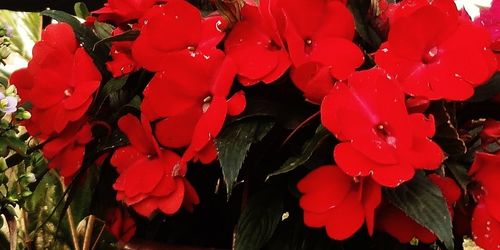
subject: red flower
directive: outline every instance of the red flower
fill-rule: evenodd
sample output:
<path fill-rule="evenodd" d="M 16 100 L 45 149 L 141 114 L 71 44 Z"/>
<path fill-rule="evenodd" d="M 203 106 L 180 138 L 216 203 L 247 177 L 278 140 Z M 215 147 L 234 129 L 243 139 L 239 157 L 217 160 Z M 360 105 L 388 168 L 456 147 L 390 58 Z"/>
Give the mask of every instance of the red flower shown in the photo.
<path fill-rule="evenodd" d="M 373 232 L 374 220 L 374 211 L 381 201 L 381 187 L 369 178 L 356 179 L 345 174 L 338 168 L 334 166 L 323 166 L 314 170 L 301 180 L 297 186 L 300 192 L 304 194 L 300 200 L 300 205 L 304 212 L 304 223 L 310 227 L 325 227 L 329 237 L 336 240 L 343 240 L 348 238 L 354 234 L 363 224 L 365 220 L 370 234 Z"/>
<path fill-rule="evenodd" d="M 476 26 L 469 21 L 461 20 L 452 1 L 434 1 L 432 5 L 427 3 L 423 6 L 414 4 L 421 1 L 404 1 L 398 5 L 402 11 L 391 24 L 388 41 L 382 45 L 375 58 L 378 65 L 383 68 L 400 82 L 405 92 L 411 95 L 425 97 L 432 99 L 465 100 L 473 95 L 473 88 L 482 84 L 492 76 L 496 69 L 497 63 L 493 53 L 488 49 L 491 44 L 491 38 L 486 30 Z"/>
<path fill-rule="evenodd" d="M 432 116 L 428 119 L 422 114 L 408 114 L 406 110 L 404 95 L 396 85 L 394 81 L 390 80 L 382 70 L 376 68 L 372 70 L 357 72 L 348 79 L 347 83 L 337 82 L 335 86 L 324 100 L 321 106 L 321 114 L 322 124 L 334 134 L 341 142 L 334 150 L 334 157 L 341 170 L 352 176 L 365 176 L 372 175 L 375 181 L 384 186 L 394 187 L 412 178 L 414 174 L 414 169 L 437 169 L 444 158 L 440 147 L 428 138 L 434 135 L 434 121 Z"/>
<path fill-rule="evenodd" d="M 157 210 L 169 215 L 177 212 L 182 205 L 188 209 L 192 209 L 193 205 L 199 203 L 199 199 L 197 193 L 191 185 L 184 177 L 186 170 L 186 165 L 180 161 L 180 157 L 172 151 L 166 150 L 161 150 L 152 135 L 148 122 L 143 119 L 142 123 L 135 117 L 129 114 L 123 117 L 118 121 L 118 125 L 123 132 L 127 135 L 131 145 L 116 150 L 111 159 L 111 164 L 115 166 L 119 174 L 118 178 L 113 186 L 117 193 L 117 200 L 122 201 L 129 206 L 133 207 L 135 211 L 144 216 L 149 216 Z"/>
<path fill-rule="evenodd" d="M 265 83 L 270 83 L 276 80 L 285 73 L 290 65 L 290 59 L 279 34 L 278 28 L 276 22 L 270 12 L 270 1 L 260 1 L 260 6 L 245 5 L 241 10 L 242 20 L 233 27 L 224 44 L 227 55 L 233 58 L 238 68 L 239 79 L 242 84 L 247 85 L 251 85 L 261 81 Z"/>
<path fill-rule="evenodd" d="M 142 26 L 141 33 L 133 45 L 132 52 L 134 59 L 142 66 L 151 71 L 159 71 L 167 69 L 171 66 L 182 65 L 198 57 L 205 58 L 223 55 L 222 51 L 216 48 L 217 44 L 223 39 L 224 34 L 220 29 L 223 23 L 222 17 L 216 16 L 206 18 L 202 18 L 199 10 L 184 0 L 170 0 L 165 4 L 155 6 L 149 10 L 139 22 Z"/>
<path fill-rule="evenodd" d="M 479 188 L 472 190 L 473 197 L 479 202 L 474 210 L 471 225 L 474 241 L 480 246 L 486 249 L 499 249 L 500 243 L 500 186 L 498 182 L 500 175 L 500 152 L 495 155 L 481 152 L 478 152 L 469 173 L 473 180 L 479 184 Z"/>
<path fill-rule="evenodd" d="M 106 222 L 107 227 L 113 236 L 120 242 L 128 242 L 135 235 L 136 229 L 136 224 L 134 220 L 130 214 L 124 209 L 120 208 L 114 208 L 108 215 Z"/>
<path fill-rule="evenodd" d="M 67 23 L 51 24 L 43 31 L 41 41 L 35 44 L 33 51 L 33 58 L 30 62 L 28 67 L 13 75 L 11 82 L 18 86 L 25 102 L 29 102 L 33 105 L 32 114 L 36 124 L 34 124 L 42 134 L 49 135 L 62 132 L 69 122 L 77 121 L 83 116 L 92 102 L 94 92 L 98 89 L 101 79 L 101 75 L 84 49 L 79 47 L 72 29 Z"/>
<path fill-rule="evenodd" d="M 144 98 L 142 109 L 151 121 L 161 119 L 156 125 L 155 133 L 161 145 L 168 147 L 178 148 L 190 145 L 184 158 L 188 161 L 198 153 L 208 153 L 212 152 L 211 157 L 199 157 L 204 162 L 209 162 L 215 159 L 215 151 L 205 147 L 213 147 L 211 140 L 216 137 L 222 128 L 226 115 L 236 115 L 242 112 L 245 106 L 244 92 L 238 92 L 227 100 L 236 70 L 235 66 L 229 57 L 217 56 L 209 59 L 197 58 L 188 64 L 172 65 L 171 71 L 158 72 L 151 81 L 144 92 Z"/>
<path fill-rule="evenodd" d="M 156 1 L 157 0 L 110 0 L 100 9 L 91 13 L 97 15 L 98 15 L 98 20 L 102 22 L 103 21 L 111 21 L 119 24 L 138 19 L 142 17 L 145 13 L 147 11 L 152 8 Z"/>
<path fill-rule="evenodd" d="M 64 177 L 67 184 L 81 167 L 85 152 L 85 147 L 92 139 L 91 126 L 85 122 L 75 122 L 69 124 L 65 129 L 53 139 L 48 139 L 50 140 L 43 148 L 43 152 L 49 163 L 49 168 L 58 169 L 61 176 Z"/>
<path fill-rule="evenodd" d="M 415 238 L 424 243 L 431 243 L 437 240 L 436 235 L 409 217 L 402 211 L 385 201 L 377 211 L 376 228 L 386 232 L 396 238 L 402 243 L 408 243 L 414 238 Z M 432 174 L 428 176 L 430 180 L 440 188 L 447 203 L 450 214 L 453 216 L 453 205 L 461 197 L 461 191 L 460 189 L 453 179 L 447 177 L 443 177 L 436 174 Z"/>
<path fill-rule="evenodd" d="M 358 49 L 353 43 L 345 43 L 344 40 L 351 41 L 354 36 L 354 19 L 352 15 L 345 5 L 339 1 L 307 0 L 287 1 L 289 0 L 277 0 L 273 5 L 273 9 L 275 14 L 279 19 L 280 28 L 287 43 L 292 63 L 297 67 L 307 62 L 313 61 L 314 62 L 335 66 L 339 64 L 344 65 L 342 60 L 346 58 L 336 58 L 337 53 L 343 49 L 352 51 Z"/>
<path fill-rule="evenodd" d="M 345 1 L 328 1 L 318 0 L 308 1 L 304 0 L 292 1 L 279 0 L 272 3 L 271 8 L 276 19 L 283 38 L 287 45 L 293 65 L 291 76 L 294 84 L 301 90 L 309 101 L 319 104 L 324 96 L 331 88 L 335 81 L 345 79 L 364 62 L 363 52 L 352 42 L 354 35 L 354 18 L 345 5 Z"/>

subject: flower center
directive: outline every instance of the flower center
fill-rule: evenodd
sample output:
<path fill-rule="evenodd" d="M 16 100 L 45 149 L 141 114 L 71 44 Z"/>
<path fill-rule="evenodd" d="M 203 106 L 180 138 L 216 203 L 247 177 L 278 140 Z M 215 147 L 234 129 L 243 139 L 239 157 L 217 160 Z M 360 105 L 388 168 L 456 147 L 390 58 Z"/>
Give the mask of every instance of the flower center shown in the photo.
<path fill-rule="evenodd" d="M 312 39 L 308 38 L 304 40 L 304 41 L 306 45 L 307 46 L 311 46 L 313 42 Z"/>
<path fill-rule="evenodd" d="M 208 109 L 210 106 L 212 99 L 213 99 L 212 96 L 208 96 L 204 98 L 202 108 L 203 113 L 205 113 Z"/>
<path fill-rule="evenodd" d="M 396 137 L 392 136 L 388 129 L 386 125 L 382 123 L 380 123 L 376 125 L 374 129 L 376 134 L 384 139 L 386 142 L 388 144 L 395 147 L 396 141 Z"/>
<path fill-rule="evenodd" d="M 194 52 L 196 49 L 196 47 L 194 46 L 188 46 L 187 49 L 192 52 Z"/>
<path fill-rule="evenodd" d="M 268 49 L 272 51 L 277 51 L 281 50 L 281 46 L 276 43 L 275 41 L 271 39 L 268 44 Z"/>
<path fill-rule="evenodd" d="M 9 103 L 7 99 L 5 98 L 6 99 L 1 99 L 0 102 L 0 109 L 6 108 L 7 107 Z"/>
<path fill-rule="evenodd" d="M 64 95 L 67 97 L 73 96 L 72 95 L 74 91 L 74 88 L 72 87 L 70 87 L 64 90 Z"/>
<path fill-rule="evenodd" d="M 437 56 L 439 52 L 439 51 L 438 47 L 434 46 L 425 53 L 422 59 L 423 63 L 428 64 L 435 62 L 437 60 Z"/>

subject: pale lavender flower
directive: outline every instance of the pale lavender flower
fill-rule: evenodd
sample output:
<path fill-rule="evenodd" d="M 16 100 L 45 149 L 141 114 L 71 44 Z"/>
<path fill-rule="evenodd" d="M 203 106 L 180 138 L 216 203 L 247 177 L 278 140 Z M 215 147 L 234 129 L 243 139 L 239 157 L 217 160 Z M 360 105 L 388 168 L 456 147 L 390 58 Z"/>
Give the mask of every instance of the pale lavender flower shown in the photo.
<path fill-rule="evenodd" d="M 17 109 L 18 100 L 16 97 L 12 96 L 6 96 L 2 93 L 0 93 L 0 112 L 2 112 L 8 114 L 14 113 Z"/>

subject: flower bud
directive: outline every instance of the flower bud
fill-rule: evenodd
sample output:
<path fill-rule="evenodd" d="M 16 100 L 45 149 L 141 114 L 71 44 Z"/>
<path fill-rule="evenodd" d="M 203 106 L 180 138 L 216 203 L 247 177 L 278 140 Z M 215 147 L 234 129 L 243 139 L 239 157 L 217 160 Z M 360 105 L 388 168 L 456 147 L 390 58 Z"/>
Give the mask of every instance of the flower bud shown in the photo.
<path fill-rule="evenodd" d="M 17 94 L 17 89 L 14 85 L 10 85 L 5 91 L 5 94 L 8 96 L 16 96 Z"/>
<path fill-rule="evenodd" d="M 6 47 L 0 47 L 0 59 L 5 59 L 10 55 L 11 51 Z"/>
<path fill-rule="evenodd" d="M 0 157 L 0 171 L 3 172 L 8 169 L 8 166 L 4 157 Z"/>
<path fill-rule="evenodd" d="M 25 178 L 26 182 L 31 183 L 32 183 L 36 182 L 36 176 L 32 173 L 28 173 L 24 175 L 23 178 Z"/>

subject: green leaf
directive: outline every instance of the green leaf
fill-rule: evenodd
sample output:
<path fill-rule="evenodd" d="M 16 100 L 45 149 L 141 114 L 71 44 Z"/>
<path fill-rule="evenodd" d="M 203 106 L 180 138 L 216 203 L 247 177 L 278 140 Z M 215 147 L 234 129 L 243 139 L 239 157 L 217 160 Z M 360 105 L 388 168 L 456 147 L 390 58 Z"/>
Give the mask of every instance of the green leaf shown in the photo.
<path fill-rule="evenodd" d="M 371 4 L 370 6 L 371 1 L 363 0 L 348 0 L 348 7 L 354 15 L 355 21 L 356 30 L 358 34 L 370 50 L 374 50 L 378 48 L 381 44 L 382 40 L 375 30 L 370 24 L 370 11 Z"/>
<path fill-rule="evenodd" d="M 80 18 L 84 19 L 89 16 L 91 15 L 85 3 L 81 2 L 77 2 L 76 4 L 75 2 L 74 8 L 75 14 Z"/>
<path fill-rule="evenodd" d="M 89 55 L 93 58 L 94 62 L 101 73 L 104 77 L 109 77 L 109 73 L 106 68 L 105 64 L 108 58 L 109 53 L 109 49 L 105 46 L 93 46 L 100 40 L 92 31 L 92 30 L 84 26 L 78 19 L 71 15 L 62 11 L 52 10 L 46 10 L 41 12 L 42 15 L 50 17 L 60 22 L 68 23 L 73 29 L 75 33 L 77 39 L 82 45 Z"/>
<path fill-rule="evenodd" d="M 252 144 L 258 142 L 264 138 L 267 133 L 271 130 L 275 123 L 268 119 L 246 119 L 234 123 L 224 129 L 215 141 L 224 178 L 226 185 L 228 198 L 229 197 L 236 182 L 241 168 L 245 159 L 246 155 Z"/>
<path fill-rule="evenodd" d="M 22 140 L 16 137 L 2 137 L 4 138 L 0 138 L 0 144 L 8 145 L 6 146 L 11 149 L 24 156 L 25 154 L 26 156 L 27 147 L 26 143 Z"/>
<path fill-rule="evenodd" d="M 120 41 L 133 41 L 139 36 L 140 32 L 141 31 L 132 29 L 125 32 L 115 36 L 112 36 L 102 39 L 95 44 L 94 46 L 96 46 L 102 43 L 106 43 Z"/>
<path fill-rule="evenodd" d="M 448 104 L 444 102 L 434 102 L 428 110 L 429 114 L 430 113 L 434 116 L 436 124 L 436 131 L 435 135 L 432 139 L 448 154 L 453 156 L 462 155 L 467 152 L 467 148 L 464 141 L 460 137 L 457 131 L 456 126 L 456 119 L 454 113 L 454 109 L 453 104 Z"/>
<path fill-rule="evenodd" d="M 261 249 L 272 236 L 282 218 L 283 210 L 283 194 L 275 189 L 267 189 L 253 195 L 250 199 L 237 224 L 235 234 L 235 250 L 248 250 Z"/>
<path fill-rule="evenodd" d="M 456 162 L 447 162 L 446 165 L 447 168 L 451 173 L 454 177 L 454 178 L 463 190 L 467 190 L 467 187 L 471 180 L 467 173 L 467 169 L 462 165 Z"/>
<path fill-rule="evenodd" d="M 445 245 L 449 249 L 454 249 L 454 245 L 451 219 L 446 202 L 440 189 L 435 185 L 425 176 L 424 172 L 417 172 L 414 178 L 410 181 L 405 183 L 394 189 L 384 188 L 384 194 L 391 204 L 402 210 L 408 216 L 437 235 L 437 236 Z"/>
<path fill-rule="evenodd" d="M 94 27 L 96 34 L 99 39 L 96 43 L 100 40 L 105 39 L 111 37 L 112 32 L 114 28 L 115 27 L 110 24 L 96 21 L 95 23 L 94 21 Z M 96 44 L 93 45 L 96 46 Z"/>
<path fill-rule="evenodd" d="M 274 176 L 282 174 L 287 173 L 308 162 L 308 161 L 316 150 L 322 145 L 324 141 L 332 135 L 321 125 L 316 129 L 314 136 L 307 141 L 303 146 L 302 151 L 299 155 L 294 156 L 288 159 L 279 169 L 272 173 L 267 176 L 267 179 Z"/>
<path fill-rule="evenodd" d="M 492 78 L 483 85 L 479 86 L 480 87 L 475 88 L 474 94 L 471 98 L 466 101 L 470 102 L 478 102 L 485 101 L 494 97 L 495 96 L 500 93 L 500 74 L 498 71 Z"/>

